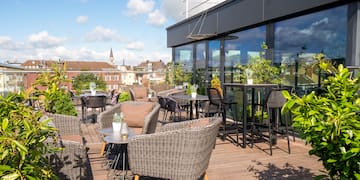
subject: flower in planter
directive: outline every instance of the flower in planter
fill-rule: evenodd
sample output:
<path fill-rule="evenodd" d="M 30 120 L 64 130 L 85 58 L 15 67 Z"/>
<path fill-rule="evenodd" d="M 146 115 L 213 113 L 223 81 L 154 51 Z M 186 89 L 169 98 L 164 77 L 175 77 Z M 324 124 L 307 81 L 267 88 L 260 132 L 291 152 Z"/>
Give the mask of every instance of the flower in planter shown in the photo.
<path fill-rule="evenodd" d="M 216 76 L 214 76 L 211 81 L 211 87 L 214 88 L 218 89 L 219 92 L 222 97 L 223 95 L 222 88 L 221 87 L 221 83 L 220 79 Z"/>

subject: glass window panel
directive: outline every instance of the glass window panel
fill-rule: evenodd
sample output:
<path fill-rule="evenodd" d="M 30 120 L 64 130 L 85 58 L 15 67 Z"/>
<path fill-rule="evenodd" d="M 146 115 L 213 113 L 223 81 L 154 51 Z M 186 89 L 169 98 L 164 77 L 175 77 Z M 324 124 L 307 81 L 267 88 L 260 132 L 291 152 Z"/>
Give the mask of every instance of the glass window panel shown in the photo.
<path fill-rule="evenodd" d="M 315 54 L 323 53 L 330 59 L 338 63 L 344 63 L 346 55 L 347 9 L 346 5 L 306 15 L 275 23 L 275 64 L 281 64 L 282 70 L 283 84 L 286 85 L 294 86 L 298 93 L 300 95 L 308 93 L 317 88 L 320 79 L 315 60 L 313 58 Z"/>
<path fill-rule="evenodd" d="M 174 63 L 175 61 L 174 71 L 176 71 L 174 78 L 174 83 L 177 85 L 183 85 L 183 83 L 188 82 L 188 83 L 191 82 L 193 67 L 193 44 L 189 44 L 187 45 L 186 45 L 178 47 L 175 48 L 175 56 Z"/>
<path fill-rule="evenodd" d="M 208 81 L 209 83 L 214 76 L 220 77 L 220 40 L 212 40 L 214 41 L 209 41 L 209 54 L 208 71 L 209 75 L 208 77 Z"/>
<path fill-rule="evenodd" d="M 247 64 L 250 58 L 260 57 L 259 56 L 261 50 L 261 45 L 265 40 L 265 26 L 259 27 L 243 31 L 237 33 L 231 34 L 225 38 L 225 82 L 240 82 L 240 70 L 234 67 L 235 65 L 240 64 L 244 65 Z"/>
<path fill-rule="evenodd" d="M 206 86 L 205 77 L 206 59 L 206 46 L 205 42 L 201 42 L 196 44 L 196 55 L 195 64 L 196 68 L 195 75 L 194 83 L 199 85 L 198 93 L 203 94 L 205 94 Z"/>

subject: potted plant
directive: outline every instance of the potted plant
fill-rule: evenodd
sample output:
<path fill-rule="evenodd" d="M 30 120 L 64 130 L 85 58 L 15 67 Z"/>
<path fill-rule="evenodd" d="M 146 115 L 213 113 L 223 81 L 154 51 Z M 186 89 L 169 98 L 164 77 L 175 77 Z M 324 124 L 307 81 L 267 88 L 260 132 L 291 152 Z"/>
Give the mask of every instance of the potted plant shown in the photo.
<path fill-rule="evenodd" d="M 195 85 L 191 85 L 190 88 L 191 97 L 194 98 L 196 98 L 197 94 L 198 85 L 194 84 Z"/>
<path fill-rule="evenodd" d="M 312 148 L 309 152 L 309 154 L 318 156 L 327 170 L 331 179 L 360 179 L 360 122 L 359 124 L 360 116 L 359 76 L 352 79 L 349 71 L 341 65 L 336 68 L 324 60 L 324 55 L 320 54 L 315 57 L 319 62 L 319 66 L 321 70 L 328 73 L 329 77 L 324 81 L 324 85 L 321 93 L 317 93 L 313 92 L 302 97 L 291 95 L 286 91 L 282 92 L 289 101 L 283 106 L 283 111 L 291 111 L 293 116 L 293 126 L 299 130 L 300 134 Z"/>
<path fill-rule="evenodd" d="M 115 113 L 113 116 L 113 120 L 112 125 L 114 134 L 118 134 L 116 135 L 120 134 L 121 128 L 123 121 L 123 113 L 121 112 L 119 113 Z"/>
<path fill-rule="evenodd" d="M 250 69 L 245 69 L 245 73 L 247 80 L 247 84 L 253 84 L 253 77 L 252 79 L 253 71 Z"/>
<path fill-rule="evenodd" d="M 89 88 L 91 92 L 91 95 L 94 95 L 92 96 L 96 95 L 96 83 L 94 82 L 90 82 L 89 84 Z"/>
<path fill-rule="evenodd" d="M 0 147 L 0 173 L 1 179 L 58 179 L 54 170 L 46 156 L 50 154 L 62 150 L 54 147 L 50 144 L 57 142 L 56 133 L 56 128 L 52 127 L 49 118 L 44 118 L 41 111 L 35 111 L 31 106 L 26 106 L 24 102 L 27 97 L 25 93 L 21 93 L 17 94 L 10 94 L 6 97 L 0 96 L 0 136 L 1 140 Z"/>

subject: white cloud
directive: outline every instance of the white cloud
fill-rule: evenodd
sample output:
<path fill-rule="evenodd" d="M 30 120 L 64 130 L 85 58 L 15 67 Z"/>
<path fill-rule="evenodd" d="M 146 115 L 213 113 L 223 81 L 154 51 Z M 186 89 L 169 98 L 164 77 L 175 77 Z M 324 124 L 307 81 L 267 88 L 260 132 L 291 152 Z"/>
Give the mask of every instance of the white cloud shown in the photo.
<path fill-rule="evenodd" d="M 76 22 L 80 24 L 83 24 L 87 22 L 88 21 L 88 17 L 86 16 L 79 16 L 76 18 Z"/>
<path fill-rule="evenodd" d="M 144 49 L 144 43 L 139 41 L 134 41 L 136 42 L 132 42 L 127 45 L 127 49 L 132 50 L 137 50 L 139 51 Z"/>
<path fill-rule="evenodd" d="M 38 48 L 48 48 L 58 46 L 62 44 L 66 39 L 67 38 L 60 38 L 52 36 L 49 35 L 47 31 L 43 31 L 36 34 L 33 34 L 28 37 L 28 40 L 31 45 Z"/>
<path fill-rule="evenodd" d="M 132 16 L 140 14 L 148 13 L 152 11 L 155 3 L 154 2 L 153 0 L 129 0 L 127 4 L 128 12 L 128 14 Z"/>
<path fill-rule="evenodd" d="M 87 33 L 86 37 L 86 41 L 93 42 L 105 41 L 103 42 L 115 40 L 116 41 L 124 41 L 124 37 L 123 39 L 120 35 L 118 35 L 116 30 L 114 30 L 100 26 L 96 26 L 94 30 L 88 33 Z"/>
<path fill-rule="evenodd" d="M 4 36 L 0 36 L 0 47 L 4 49 L 14 49 L 15 47 L 15 45 L 10 37 Z"/>
<path fill-rule="evenodd" d="M 158 9 L 148 14 L 148 20 L 147 22 L 152 25 L 161 26 L 165 23 L 166 19 L 166 18 Z"/>

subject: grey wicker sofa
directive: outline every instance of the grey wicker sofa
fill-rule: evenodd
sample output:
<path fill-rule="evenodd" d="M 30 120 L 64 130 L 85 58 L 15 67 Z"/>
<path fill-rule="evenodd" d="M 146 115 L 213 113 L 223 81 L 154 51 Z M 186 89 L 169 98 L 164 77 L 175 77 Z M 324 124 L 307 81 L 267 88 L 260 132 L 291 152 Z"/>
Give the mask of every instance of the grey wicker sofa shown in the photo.
<path fill-rule="evenodd" d="M 218 133 L 221 122 L 221 118 L 203 118 L 196 120 L 165 124 L 159 131 L 153 134 L 139 135 L 130 140 L 128 144 L 128 155 L 130 168 L 136 179 L 140 176 L 147 176 L 175 180 L 195 180 L 201 177 L 205 172 L 208 166 L 212 151 L 215 145 L 216 138 Z M 205 173 L 205 178 L 207 177 Z"/>
<path fill-rule="evenodd" d="M 50 162 L 53 166 L 56 172 L 60 179 L 87 179 L 92 176 L 90 171 L 89 162 L 87 156 L 87 152 L 84 139 L 82 135 L 79 118 L 75 116 L 48 113 L 45 115 L 52 119 L 53 125 L 58 129 L 58 133 L 59 143 L 55 145 L 63 148 L 63 150 L 50 155 Z"/>

